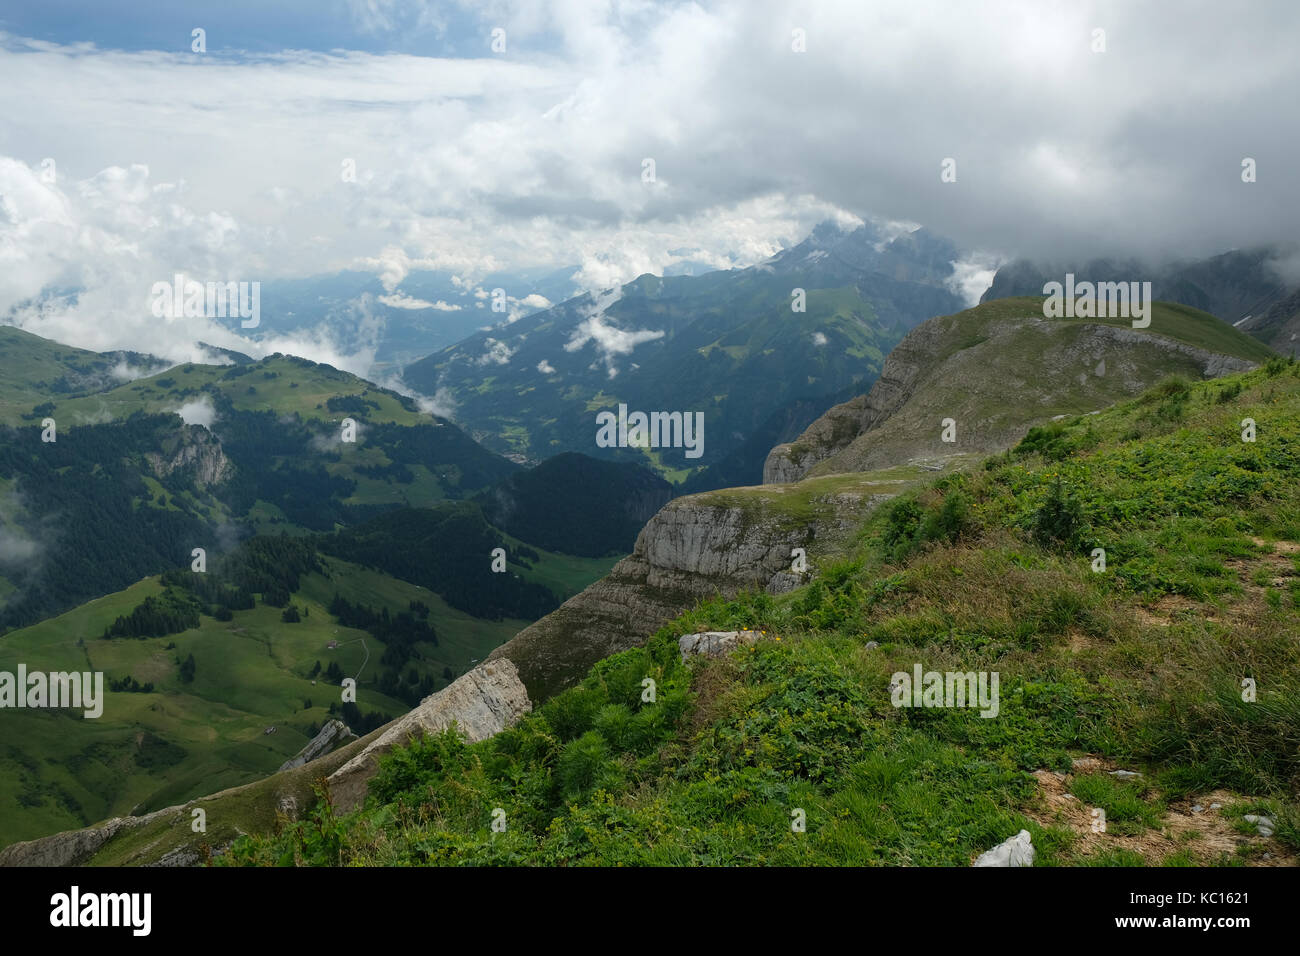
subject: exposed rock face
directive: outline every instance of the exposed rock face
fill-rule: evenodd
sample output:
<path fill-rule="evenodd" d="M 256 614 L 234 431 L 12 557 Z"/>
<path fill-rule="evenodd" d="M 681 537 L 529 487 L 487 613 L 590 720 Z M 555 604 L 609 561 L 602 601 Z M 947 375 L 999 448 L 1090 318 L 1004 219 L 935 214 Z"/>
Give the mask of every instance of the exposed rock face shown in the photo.
<path fill-rule="evenodd" d="M 280 766 L 279 772 L 298 767 L 329 753 L 357 737 L 341 720 L 330 719 L 322 727 L 316 736 L 304 746 L 300 752 Z"/>
<path fill-rule="evenodd" d="M 683 663 L 691 656 L 720 656 L 731 652 L 739 647 L 751 645 L 757 642 L 760 632 L 750 630 L 722 632 L 713 631 L 681 636 L 679 640 L 679 649 Z"/>
<path fill-rule="evenodd" d="M 763 484 L 791 482 L 801 479 L 815 465 L 848 446 L 854 439 L 882 422 L 903 406 L 912 395 L 922 371 L 934 364 L 935 356 L 941 353 L 950 331 L 932 319 L 910 332 L 888 356 L 878 379 L 869 392 L 832 408 L 808 427 L 794 442 L 778 445 L 771 450 L 764 465 Z"/>
<path fill-rule="evenodd" d="M 354 810 L 364 802 L 368 781 L 378 771 L 378 758 L 396 746 L 403 745 L 413 738 L 443 731 L 453 723 L 471 743 L 486 739 L 513 725 L 531 709 L 531 703 L 514 664 L 510 660 L 498 658 L 484 663 L 459 678 L 447 687 L 429 696 L 408 714 L 390 724 L 372 741 L 326 779 L 337 812 Z"/>
<path fill-rule="evenodd" d="M 1049 320 L 1008 303 L 992 303 L 1002 314 L 989 307 L 932 319 L 912 331 L 889 356 L 872 391 L 831 409 L 793 442 L 773 447 L 764 466 L 764 482 L 794 482 L 807 476 L 885 468 L 925 457 L 994 453 L 1018 443 L 1031 426 L 1053 418 L 1095 410 L 1136 395 L 1168 375 L 1208 378 L 1250 369 L 1255 363 L 1195 347 L 1155 332 L 1082 321 Z M 941 423 L 948 418 L 956 423 L 956 442 L 944 442 Z M 1163 322 L 1177 321 L 1177 314 L 1161 313 Z"/>
<path fill-rule="evenodd" d="M 0 852 L 0 866 L 21 866 L 56 867 L 76 865 L 89 857 L 108 841 L 124 829 L 131 829 L 146 818 L 113 818 L 96 826 L 57 834 L 11 845 Z"/>
<path fill-rule="evenodd" d="M 618 563 L 610 573 L 494 651 L 489 660 L 504 657 L 514 661 L 533 700 L 543 700 L 577 680 L 597 661 L 641 643 L 662 625 L 705 598 L 718 594 L 733 596 L 744 588 L 769 589 L 773 594 L 793 588 L 802 578 L 791 572 L 791 549 L 808 546 L 839 530 L 846 510 L 856 514 L 873 502 L 860 498 L 822 502 L 820 510 L 812 514 L 785 515 L 779 510 L 765 511 L 763 498 L 779 498 L 783 489 L 754 487 L 726 495 L 709 493 L 679 498 L 666 505 L 640 532 L 632 555 Z"/>
<path fill-rule="evenodd" d="M 520 675 L 535 699 L 544 700 L 579 678 L 597 661 L 641 643 L 667 622 L 712 593 L 736 594 L 743 588 L 765 588 L 778 573 L 790 567 L 790 549 L 810 540 L 810 528 L 793 534 L 776 523 L 752 523 L 744 508 L 708 504 L 707 496 L 694 496 L 670 502 L 638 534 L 636 547 L 610 573 L 507 641 L 488 658 L 508 657 L 519 666 Z"/>
<path fill-rule="evenodd" d="M 972 865 L 976 867 L 1008 867 L 1033 866 L 1035 853 L 1030 834 L 1027 830 L 1021 830 L 1018 834 L 980 855 Z"/>
<path fill-rule="evenodd" d="M 1239 323 L 1238 328 L 1260 339 L 1282 354 L 1300 358 L 1300 288 L 1263 311 L 1257 311 Z"/>
<path fill-rule="evenodd" d="M 164 478 L 179 469 L 191 472 L 196 483 L 201 489 L 224 482 L 233 472 L 233 466 L 225 454 L 220 442 L 202 425 L 182 425 L 176 434 L 163 439 L 160 452 L 149 452 L 144 455 L 157 478 Z"/>

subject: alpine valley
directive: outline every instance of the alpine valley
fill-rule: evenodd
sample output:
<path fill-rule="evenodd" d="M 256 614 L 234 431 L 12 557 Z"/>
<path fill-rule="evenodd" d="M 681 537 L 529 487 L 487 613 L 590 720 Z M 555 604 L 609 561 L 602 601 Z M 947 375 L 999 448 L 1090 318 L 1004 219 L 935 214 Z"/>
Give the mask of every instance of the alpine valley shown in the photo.
<path fill-rule="evenodd" d="M 656 276 L 569 298 L 563 273 L 504 276 L 516 309 L 451 344 L 393 327 L 372 381 L 292 355 L 209 350 L 213 363 L 174 365 L 140 352 L 94 353 L 0 326 L 0 672 L 103 672 L 103 716 L 48 709 L 9 710 L 0 753 L 0 864 L 965 864 L 1024 829 L 1041 864 L 1293 864 L 1300 849 L 1300 762 L 1300 372 L 1288 340 L 1297 292 L 1266 266 L 1285 249 L 1228 254 L 1159 271 L 1128 263 L 1010 263 L 975 305 L 957 282 L 961 250 L 927 230 L 824 224 L 802 242 L 748 269 Z M 1090 282 L 1153 275 L 1149 320 L 1047 317 L 1042 286 L 1070 273 Z M 891 675 L 916 670 L 1000 674 L 998 716 L 891 705 Z M 631 410 L 699 415 L 704 443 L 597 442 L 600 414 Z M 362 281 L 342 275 L 276 293 L 309 304 Z M 438 276 L 415 277 L 429 297 L 459 294 Z M 806 812 L 807 832 L 789 827 L 789 806 Z M 1095 831 L 1087 808 L 1104 808 L 1109 829 Z M 1258 696 L 1243 704 L 1243 674 Z"/>

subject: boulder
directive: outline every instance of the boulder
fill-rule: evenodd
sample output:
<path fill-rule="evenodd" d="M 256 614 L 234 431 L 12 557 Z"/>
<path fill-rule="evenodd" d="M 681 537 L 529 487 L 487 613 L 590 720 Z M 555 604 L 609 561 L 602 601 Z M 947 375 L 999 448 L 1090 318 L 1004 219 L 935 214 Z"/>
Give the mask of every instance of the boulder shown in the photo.
<path fill-rule="evenodd" d="M 1030 832 L 1022 829 L 1018 834 L 980 855 L 972 865 L 976 867 L 999 867 L 1032 866 L 1035 855 Z"/>
<path fill-rule="evenodd" d="M 755 644 L 761 632 L 751 630 L 722 632 L 711 631 L 681 636 L 679 646 L 683 663 L 688 657 L 696 655 L 719 656 L 730 652 L 741 646 Z"/>

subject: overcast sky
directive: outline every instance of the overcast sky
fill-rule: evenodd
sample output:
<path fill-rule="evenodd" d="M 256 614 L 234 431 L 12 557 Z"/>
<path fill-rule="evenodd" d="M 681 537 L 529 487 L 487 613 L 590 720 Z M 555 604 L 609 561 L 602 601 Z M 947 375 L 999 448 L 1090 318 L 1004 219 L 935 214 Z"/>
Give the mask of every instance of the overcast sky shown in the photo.
<path fill-rule="evenodd" d="M 579 285 L 598 290 L 689 258 L 720 267 L 751 264 L 802 238 L 819 220 L 873 218 L 922 224 L 955 240 L 978 264 L 1029 255 L 1147 254 L 1161 259 L 1296 238 L 1300 7 L 1295 1 L 1086 3 L 1045 0 L 653 3 L 588 0 L 423 3 L 415 0 L 216 0 L 200 3 L 142 0 L 0 2 L 0 319 L 86 348 L 136 348 L 181 359 L 196 339 L 241 348 L 237 334 L 160 321 L 149 312 L 149 286 L 179 271 L 196 278 L 257 280 L 367 269 L 397 294 L 410 269 L 450 269 L 472 281 L 497 268 L 576 264 Z M 348 367 L 329 343 L 271 340 L 251 352 L 280 347 Z M 1242 183 L 1242 159 L 1256 160 L 1258 182 Z M 944 159 L 956 160 L 956 182 L 940 181 Z M 193 28 L 206 30 L 206 52 L 193 52 Z M 654 159 L 655 182 L 643 182 L 644 159 Z M 495 29 L 504 30 L 505 51 L 492 51 Z M 76 301 L 49 291 L 84 289 Z M 791 49 L 801 29 L 807 52 Z"/>

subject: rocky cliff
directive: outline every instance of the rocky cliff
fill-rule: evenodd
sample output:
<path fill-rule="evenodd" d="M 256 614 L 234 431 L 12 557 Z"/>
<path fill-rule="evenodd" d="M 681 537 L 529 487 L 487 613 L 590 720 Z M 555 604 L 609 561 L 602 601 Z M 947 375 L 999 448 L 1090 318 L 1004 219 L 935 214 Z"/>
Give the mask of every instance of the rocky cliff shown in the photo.
<path fill-rule="evenodd" d="M 778 593 L 794 589 L 808 574 L 794 570 L 793 549 L 803 548 L 810 567 L 842 549 L 846 533 L 860 522 L 866 511 L 899 491 L 908 478 L 863 474 L 802 483 L 797 486 L 754 486 L 688 496 L 671 501 L 641 530 L 632 555 L 617 564 L 611 573 L 511 639 L 490 657 L 513 660 L 533 700 L 543 700 L 577 680 L 598 660 L 641 643 L 666 622 L 714 594 L 731 597 L 746 588 Z"/>
<path fill-rule="evenodd" d="M 280 766 L 279 772 L 302 766 L 327 754 L 358 738 L 341 720 L 329 719 L 312 740 L 308 742 L 300 752 Z"/>
<path fill-rule="evenodd" d="M 200 489 L 220 484 L 233 474 L 233 466 L 216 437 L 206 428 L 200 425 L 183 425 L 174 433 L 161 438 L 159 452 L 146 452 L 145 457 L 156 478 L 164 478 L 179 470 L 189 472 Z"/>

